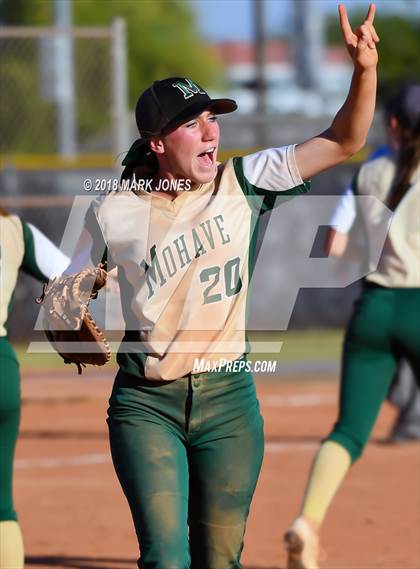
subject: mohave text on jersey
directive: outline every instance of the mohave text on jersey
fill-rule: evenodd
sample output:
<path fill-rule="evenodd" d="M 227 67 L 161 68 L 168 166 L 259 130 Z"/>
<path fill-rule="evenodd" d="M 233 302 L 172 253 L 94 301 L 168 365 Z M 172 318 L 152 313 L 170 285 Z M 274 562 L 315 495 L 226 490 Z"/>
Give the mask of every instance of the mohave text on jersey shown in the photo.
<path fill-rule="evenodd" d="M 225 232 L 223 215 L 219 214 L 203 222 L 178 236 L 158 252 L 155 243 L 150 249 L 150 257 L 152 263 L 148 264 L 145 259 L 140 262 L 140 267 L 144 270 L 149 291 L 148 296 L 149 300 L 154 294 L 155 288 L 159 288 L 165 284 L 169 278 L 174 277 L 180 269 L 191 263 L 193 259 L 204 255 L 210 250 L 214 250 L 216 246 L 229 244 L 231 240 L 230 235 Z"/>

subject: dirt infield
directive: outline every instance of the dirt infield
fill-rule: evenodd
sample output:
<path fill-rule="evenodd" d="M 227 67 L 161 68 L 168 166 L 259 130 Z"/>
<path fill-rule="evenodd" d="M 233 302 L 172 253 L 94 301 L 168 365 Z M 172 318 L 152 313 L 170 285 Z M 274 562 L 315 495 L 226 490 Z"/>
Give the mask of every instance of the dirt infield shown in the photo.
<path fill-rule="evenodd" d="M 136 567 L 137 546 L 127 505 L 117 482 L 109 456 L 105 416 L 112 380 L 111 375 L 98 380 L 91 371 L 80 379 L 72 371 L 57 378 L 45 379 L 43 374 L 25 375 L 22 388 L 24 401 L 20 439 L 16 456 L 15 487 L 16 502 L 24 534 L 28 568 L 129 569 Z M 385 404 L 374 433 L 373 443 L 368 446 L 364 457 L 353 469 L 330 512 L 323 530 L 323 544 L 327 554 L 323 568 L 357 568 L 416 569 L 420 567 L 420 447 L 416 444 L 393 446 L 379 444 L 387 432 L 395 411 Z M 257 386 L 265 419 L 266 453 L 262 473 L 252 507 L 247 530 L 243 560 L 245 569 L 280 569 L 286 565 L 280 542 L 282 533 L 298 510 L 310 462 L 319 441 L 333 423 L 336 412 L 337 384 L 329 378 L 311 378 L 291 376 L 280 381 L 258 381 Z"/>

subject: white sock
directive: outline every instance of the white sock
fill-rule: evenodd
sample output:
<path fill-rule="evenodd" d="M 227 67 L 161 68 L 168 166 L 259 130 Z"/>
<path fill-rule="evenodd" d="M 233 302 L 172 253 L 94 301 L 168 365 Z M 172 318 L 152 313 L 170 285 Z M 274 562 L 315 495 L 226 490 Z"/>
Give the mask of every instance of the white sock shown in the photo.
<path fill-rule="evenodd" d="M 308 481 L 302 508 L 301 515 L 316 523 L 319 527 L 322 524 L 328 508 L 333 498 L 343 481 L 351 465 L 351 458 L 347 450 L 339 444 L 333 441 L 328 441 L 323 443 L 314 460 L 310 476 Z"/>

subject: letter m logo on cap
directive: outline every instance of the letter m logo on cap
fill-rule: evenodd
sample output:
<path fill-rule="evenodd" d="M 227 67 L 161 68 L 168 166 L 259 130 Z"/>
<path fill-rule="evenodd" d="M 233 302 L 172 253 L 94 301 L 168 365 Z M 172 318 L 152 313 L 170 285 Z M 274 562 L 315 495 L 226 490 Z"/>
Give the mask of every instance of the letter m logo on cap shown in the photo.
<path fill-rule="evenodd" d="M 183 81 L 179 81 L 173 84 L 172 86 L 179 89 L 182 93 L 185 100 L 197 94 L 206 94 L 206 92 L 201 89 L 195 82 L 187 78 Z"/>

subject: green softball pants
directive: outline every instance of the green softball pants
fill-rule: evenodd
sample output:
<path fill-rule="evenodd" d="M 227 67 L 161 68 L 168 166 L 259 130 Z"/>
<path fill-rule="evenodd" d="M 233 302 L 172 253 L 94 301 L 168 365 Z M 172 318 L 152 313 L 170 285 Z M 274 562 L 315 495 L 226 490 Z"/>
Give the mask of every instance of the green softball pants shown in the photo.
<path fill-rule="evenodd" d="M 263 459 L 263 423 L 251 374 L 244 371 L 237 373 L 209 373 L 189 375 L 174 381 L 156 382 L 125 375 L 120 371 L 117 375 L 111 397 L 108 420 L 112 458 L 116 472 L 130 507 L 138 539 L 141 555 L 137 565 L 141 569 L 239 569 L 246 521 Z"/>
<path fill-rule="evenodd" d="M 0 521 L 12 521 L 17 519 L 13 504 L 12 482 L 13 474 L 13 462 L 19 426 L 20 416 L 20 381 L 19 368 L 15 353 L 7 338 L 1 336 L 0 341 Z"/>
<path fill-rule="evenodd" d="M 404 356 L 411 365 L 420 387 L 420 289 L 386 288 L 366 283 L 362 294 L 356 303 L 354 312 L 347 329 L 343 350 L 339 413 L 338 420 L 327 440 L 333 440 L 348 450 L 353 461 L 360 457 L 369 438 L 383 401 L 386 399 L 392 379 L 396 371 L 399 359 Z"/>

